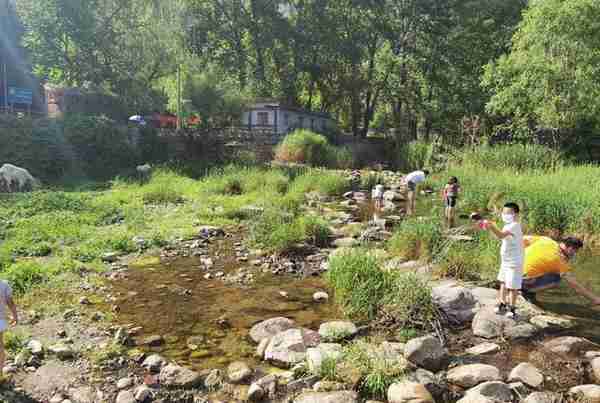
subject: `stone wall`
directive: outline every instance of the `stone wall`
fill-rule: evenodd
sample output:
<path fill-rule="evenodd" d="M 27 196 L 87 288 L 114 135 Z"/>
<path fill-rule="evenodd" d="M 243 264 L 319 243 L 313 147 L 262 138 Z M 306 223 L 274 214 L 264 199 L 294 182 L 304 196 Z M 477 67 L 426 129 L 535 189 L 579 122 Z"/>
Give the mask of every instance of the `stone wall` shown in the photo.
<path fill-rule="evenodd" d="M 270 129 L 249 129 L 245 127 L 236 127 L 234 128 L 212 129 L 208 130 L 200 129 L 183 129 L 178 131 L 173 129 L 161 129 L 161 137 L 167 141 L 169 151 L 169 159 L 189 161 L 201 159 L 208 162 L 219 162 L 235 160 L 234 156 L 241 152 L 251 152 L 255 154 L 259 162 L 268 163 L 273 159 L 274 148 L 282 139 L 284 135 L 275 133 Z M 358 163 L 361 167 L 385 161 L 385 143 L 383 139 L 368 139 L 358 140 L 351 136 L 341 135 L 333 139 L 336 145 L 347 147 L 351 149 Z"/>

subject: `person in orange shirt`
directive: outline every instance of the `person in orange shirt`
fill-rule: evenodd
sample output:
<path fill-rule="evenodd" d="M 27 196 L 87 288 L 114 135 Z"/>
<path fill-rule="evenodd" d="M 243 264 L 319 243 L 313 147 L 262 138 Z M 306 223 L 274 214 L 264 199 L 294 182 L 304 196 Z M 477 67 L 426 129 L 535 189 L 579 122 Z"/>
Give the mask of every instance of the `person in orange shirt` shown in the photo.
<path fill-rule="evenodd" d="M 593 305 L 600 305 L 600 298 L 583 286 L 579 284 L 571 273 L 571 268 L 569 262 L 583 245 L 583 243 L 580 239 L 572 237 L 566 238 L 560 242 L 555 241 L 549 237 L 539 236 L 526 236 L 523 238 L 525 249 L 524 268 L 523 266 L 524 277 L 522 287 L 523 296 L 528 299 L 535 300 L 535 293 L 559 286 L 562 279 L 579 294 L 591 300 Z"/>

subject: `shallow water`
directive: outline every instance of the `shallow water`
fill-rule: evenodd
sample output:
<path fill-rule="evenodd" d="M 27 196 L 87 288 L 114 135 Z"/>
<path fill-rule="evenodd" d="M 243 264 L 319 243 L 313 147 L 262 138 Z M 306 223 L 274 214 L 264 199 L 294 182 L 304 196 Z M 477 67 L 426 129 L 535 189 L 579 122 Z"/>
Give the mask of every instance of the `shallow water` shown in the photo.
<path fill-rule="evenodd" d="M 301 326 L 317 329 L 322 322 L 343 317 L 332 302 L 314 303 L 311 297 L 315 291 L 327 290 L 322 279 L 313 277 L 303 279 L 267 274 L 259 274 L 254 284 L 248 286 L 228 285 L 219 279 L 204 280 L 205 271 L 199 267 L 199 258 L 187 258 L 176 260 L 167 265 L 146 265 L 128 270 L 128 278 L 112 282 L 113 295 L 117 295 L 120 310 L 116 318 L 117 323 L 143 327 L 135 341 L 139 341 L 151 335 L 162 335 L 166 343 L 160 347 L 142 347 L 147 350 L 158 352 L 167 358 L 198 369 L 222 367 L 236 360 L 259 364 L 253 356 L 256 347 L 248 338 L 248 333 L 253 324 L 272 317 L 283 316 L 293 319 Z M 238 268 L 250 265 L 236 262 L 233 254 L 224 252 L 233 249 L 230 241 L 220 241 L 221 257 L 216 259 L 214 273 L 217 269 L 227 273 L 236 272 Z M 181 295 L 181 290 L 190 290 L 191 296 Z M 226 325 L 217 323 L 219 319 L 226 320 Z M 289 293 L 287 297 L 280 296 L 281 291 Z M 252 273 L 258 273 L 261 269 L 253 268 Z"/>
<path fill-rule="evenodd" d="M 585 337 L 597 343 L 600 343 L 600 307 L 593 308 L 587 298 L 578 295 L 569 287 L 563 283 L 560 288 L 550 290 L 540 293 L 538 300 L 541 307 L 549 311 L 575 318 L 579 325 L 575 332 L 577 336 Z M 588 252 L 580 256 L 573 264 L 573 273 L 579 282 L 597 295 L 600 295 L 600 251 Z"/>

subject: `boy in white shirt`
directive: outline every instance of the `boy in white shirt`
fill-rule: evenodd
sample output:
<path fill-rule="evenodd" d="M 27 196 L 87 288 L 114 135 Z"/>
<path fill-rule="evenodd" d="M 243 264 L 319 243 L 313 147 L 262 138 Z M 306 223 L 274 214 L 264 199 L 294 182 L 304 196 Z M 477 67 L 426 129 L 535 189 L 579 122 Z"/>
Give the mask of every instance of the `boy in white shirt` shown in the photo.
<path fill-rule="evenodd" d="M 16 306 L 12 298 L 12 291 L 7 281 L 0 280 L 0 379 L 2 376 L 2 370 L 5 364 L 4 333 L 8 329 L 7 308 L 11 311 L 12 317 L 13 319 L 11 324 L 16 325 L 18 321 Z"/>
<path fill-rule="evenodd" d="M 523 235 L 519 217 L 520 210 L 518 204 L 510 202 L 505 204 L 502 213 L 502 220 L 505 224 L 501 231 L 495 224 L 484 220 L 480 224 L 481 228 L 490 230 L 497 238 L 502 240 L 501 253 L 501 267 L 498 275 L 498 279 L 501 283 L 499 298 L 499 302 L 494 311 L 499 314 L 506 313 L 506 317 L 513 318 L 517 315 L 515 307 L 518 293 L 522 286 L 523 273 L 524 253 Z"/>
<path fill-rule="evenodd" d="M 408 216 L 414 214 L 415 210 L 416 199 L 417 189 L 417 185 L 425 181 L 427 174 L 428 176 L 430 171 L 426 170 L 410 172 L 405 178 L 404 178 L 408 188 L 408 194 L 407 207 L 406 212 Z"/>

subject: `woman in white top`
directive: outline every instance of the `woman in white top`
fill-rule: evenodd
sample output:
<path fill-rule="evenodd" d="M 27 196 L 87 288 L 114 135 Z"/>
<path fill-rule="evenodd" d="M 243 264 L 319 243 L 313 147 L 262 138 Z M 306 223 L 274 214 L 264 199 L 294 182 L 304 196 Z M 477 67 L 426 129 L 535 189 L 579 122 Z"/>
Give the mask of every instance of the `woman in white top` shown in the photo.
<path fill-rule="evenodd" d="M 405 177 L 405 181 L 408 187 L 408 196 L 406 212 L 409 216 L 414 214 L 415 210 L 416 199 L 417 189 L 417 184 L 421 183 L 425 181 L 427 175 L 429 175 L 429 170 L 419 170 L 410 173 Z"/>

